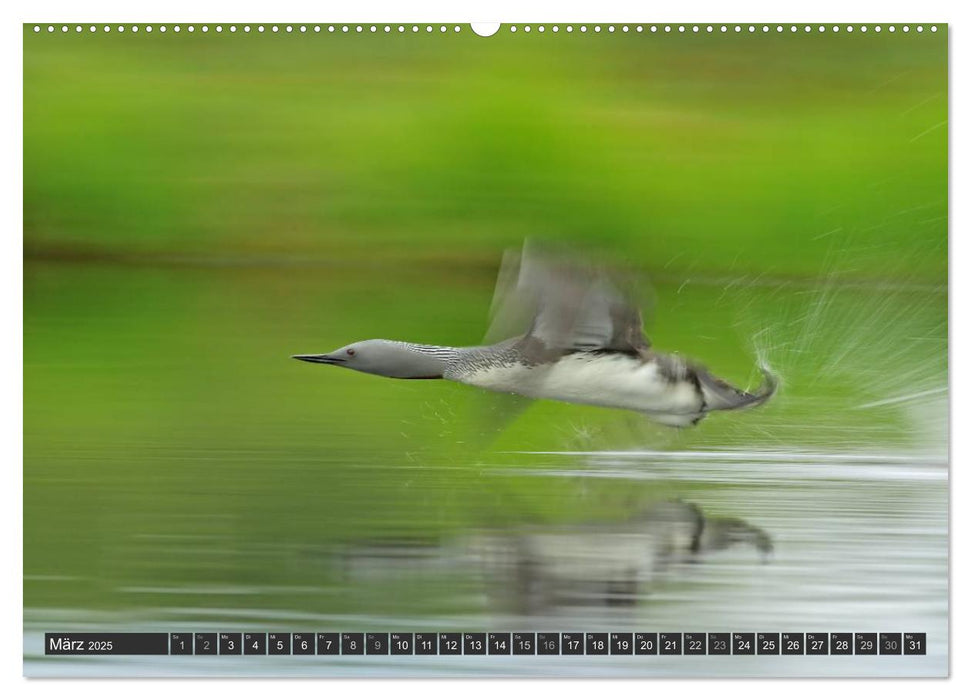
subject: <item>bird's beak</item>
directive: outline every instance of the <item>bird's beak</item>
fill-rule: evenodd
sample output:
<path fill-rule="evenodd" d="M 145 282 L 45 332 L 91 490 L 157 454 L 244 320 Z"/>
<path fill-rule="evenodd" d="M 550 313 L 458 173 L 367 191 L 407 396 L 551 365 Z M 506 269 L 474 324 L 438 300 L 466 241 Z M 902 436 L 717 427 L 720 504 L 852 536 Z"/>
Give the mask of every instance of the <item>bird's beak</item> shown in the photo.
<path fill-rule="evenodd" d="M 293 355 L 292 359 L 302 360 L 306 362 L 326 364 L 341 364 L 346 361 L 342 358 L 327 354 L 308 354 L 306 355 Z"/>

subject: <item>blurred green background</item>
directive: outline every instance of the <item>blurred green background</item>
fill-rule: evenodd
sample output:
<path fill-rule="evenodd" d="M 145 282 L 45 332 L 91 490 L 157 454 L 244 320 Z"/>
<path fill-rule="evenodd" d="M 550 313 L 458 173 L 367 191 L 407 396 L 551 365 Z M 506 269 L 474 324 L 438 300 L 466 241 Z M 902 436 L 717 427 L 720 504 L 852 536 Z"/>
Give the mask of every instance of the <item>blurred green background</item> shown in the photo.
<path fill-rule="evenodd" d="M 252 592 L 221 599 L 204 585 L 277 583 L 332 574 L 313 548 L 349 537 L 410 533 L 428 537 L 479 524 L 626 514 L 636 505 L 631 483 L 503 478 L 482 467 L 533 462 L 508 451 L 646 447 L 669 450 L 741 445 L 779 450 L 946 448 L 947 318 L 947 33 L 622 34 L 516 32 L 480 39 L 464 24 L 460 32 L 293 34 L 24 32 L 24 595 L 27 608 L 127 609 L 142 606 L 264 606 L 319 611 L 372 608 L 382 593 L 350 603 L 345 591 L 277 596 Z M 501 252 L 531 235 L 590 247 L 643 270 L 658 296 L 650 333 L 657 347 L 698 358 L 735 383 L 756 380 L 755 359 L 767 359 L 783 377 L 783 392 L 760 411 L 712 417 L 690 432 L 653 428 L 617 412 L 540 402 L 501 435 L 480 435 L 480 396 L 470 388 L 435 382 L 398 382 L 290 361 L 293 352 L 323 352 L 368 336 L 467 346 L 481 340 Z M 645 497 L 704 496 L 686 486 L 656 482 Z"/>
<path fill-rule="evenodd" d="M 535 235 L 595 241 L 656 270 L 817 275 L 836 241 L 846 239 L 867 252 L 855 267 L 859 275 L 886 276 L 904 270 L 927 281 L 943 279 L 946 220 L 947 86 L 945 33 L 765 34 L 509 33 L 480 39 L 464 26 L 462 33 L 207 33 L 25 33 L 25 248 L 28 256 L 199 256 L 220 260 L 359 261 L 433 259 L 495 266 L 496 250 Z"/>

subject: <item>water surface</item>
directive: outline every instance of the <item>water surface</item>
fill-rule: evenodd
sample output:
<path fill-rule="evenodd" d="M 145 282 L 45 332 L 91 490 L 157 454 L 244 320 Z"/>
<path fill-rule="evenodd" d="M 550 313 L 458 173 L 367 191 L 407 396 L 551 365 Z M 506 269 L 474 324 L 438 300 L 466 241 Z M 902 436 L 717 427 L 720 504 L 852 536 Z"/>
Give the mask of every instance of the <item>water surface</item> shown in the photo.
<path fill-rule="evenodd" d="M 326 351 L 360 338 L 373 336 L 473 345 L 484 330 L 494 271 L 441 274 L 312 267 L 141 266 L 28 261 L 25 267 L 25 400 L 24 533 L 25 670 L 28 675 L 883 675 L 943 675 L 948 671 L 946 299 L 943 289 L 918 285 L 840 286 L 813 281 L 660 283 L 650 335 L 658 347 L 696 357 L 735 383 L 757 382 L 756 359 L 767 360 L 784 379 L 779 396 L 759 410 L 712 416 L 693 430 L 673 431 L 616 411 L 539 402 L 507 424 L 504 407 L 466 386 L 396 381 L 289 361 L 292 353 Z M 43 658 L 44 630 L 255 631 L 632 631 L 927 632 L 927 657 L 350 658 Z M 527 604 L 512 590 L 518 566 L 510 554 L 524 533 L 594 531 L 643 537 L 645 557 L 622 601 L 587 590 L 581 600 L 555 600 L 569 582 L 536 575 L 537 600 Z M 661 558 L 657 530 L 635 526 L 645 507 L 688 503 L 708 518 L 743 522 L 772 538 L 770 558 L 745 543 L 691 555 L 676 533 Z M 556 546 L 563 556 L 583 549 L 570 534 Z"/>

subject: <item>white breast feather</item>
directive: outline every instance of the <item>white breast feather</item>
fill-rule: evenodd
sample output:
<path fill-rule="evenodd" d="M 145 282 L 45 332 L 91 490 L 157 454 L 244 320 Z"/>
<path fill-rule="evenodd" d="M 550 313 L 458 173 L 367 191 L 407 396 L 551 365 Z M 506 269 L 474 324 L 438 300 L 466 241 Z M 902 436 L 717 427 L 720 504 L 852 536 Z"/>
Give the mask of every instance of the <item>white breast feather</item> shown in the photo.
<path fill-rule="evenodd" d="M 671 382 L 661 375 L 657 364 L 622 355 L 594 355 L 578 353 L 565 356 L 554 364 L 533 367 L 515 366 L 490 368 L 459 378 L 460 382 L 491 390 L 568 402 L 631 410 L 660 415 L 655 417 L 661 419 L 667 416 L 677 425 L 690 423 L 701 411 L 700 401 L 694 385 L 688 381 Z"/>

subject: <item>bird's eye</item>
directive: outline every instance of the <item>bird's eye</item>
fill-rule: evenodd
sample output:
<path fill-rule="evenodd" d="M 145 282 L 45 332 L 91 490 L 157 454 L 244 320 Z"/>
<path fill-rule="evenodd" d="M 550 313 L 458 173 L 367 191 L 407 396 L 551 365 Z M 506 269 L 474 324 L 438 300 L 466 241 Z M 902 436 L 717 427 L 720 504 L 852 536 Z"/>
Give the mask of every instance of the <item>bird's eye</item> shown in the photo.
<path fill-rule="evenodd" d="M 357 352 L 353 349 L 349 349 L 346 351 L 348 356 L 354 356 L 356 353 Z"/>

